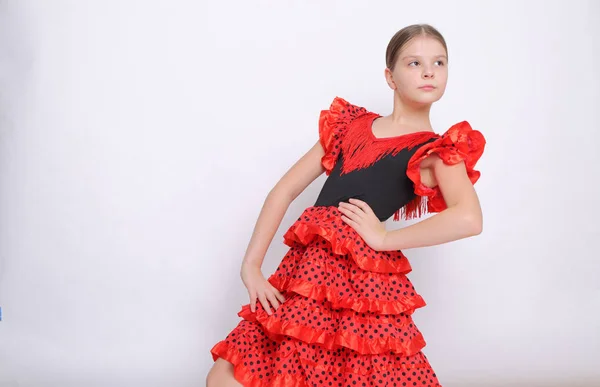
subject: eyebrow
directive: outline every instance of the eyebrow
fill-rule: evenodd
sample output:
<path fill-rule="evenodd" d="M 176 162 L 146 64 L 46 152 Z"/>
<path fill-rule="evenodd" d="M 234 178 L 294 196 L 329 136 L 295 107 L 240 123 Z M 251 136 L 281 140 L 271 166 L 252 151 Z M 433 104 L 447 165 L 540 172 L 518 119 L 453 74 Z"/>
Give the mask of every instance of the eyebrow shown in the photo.
<path fill-rule="evenodd" d="M 401 58 L 403 60 L 409 58 L 422 58 L 421 56 L 415 55 L 408 55 Z M 442 57 L 447 59 L 447 56 L 442 54 L 440 55 L 435 56 L 435 58 L 439 58 Z"/>

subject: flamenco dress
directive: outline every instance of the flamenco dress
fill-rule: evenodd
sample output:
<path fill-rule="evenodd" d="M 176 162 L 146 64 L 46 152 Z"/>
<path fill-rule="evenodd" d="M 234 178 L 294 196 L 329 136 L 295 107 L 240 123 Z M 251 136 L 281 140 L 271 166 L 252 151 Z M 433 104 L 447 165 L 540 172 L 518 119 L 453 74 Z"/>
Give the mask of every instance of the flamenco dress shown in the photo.
<path fill-rule="evenodd" d="M 251 312 L 249 304 L 243 306 L 237 315 L 242 319 L 231 332 L 210 350 L 214 361 L 220 357 L 232 363 L 236 380 L 246 387 L 383 386 L 442 386 L 423 351 L 426 343 L 412 318 L 413 311 L 426 305 L 406 275 L 412 270 L 409 261 L 402 251 L 376 251 L 369 247 L 353 228 L 343 222 L 337 207 L 339 202 L 354 198 L 366 201 L 382 222 L 394 215 L 394 220 L 409 219 L 444 210 L 446 205 L 439 187 L 429 188 L 421 183 L 420 163 L 434 152 L 448 165 L 464 162 L 470 180 L 474 185 L 481 175 L 474 167 L 484 151 L 485 141 L 483 135 L 464 121 L 454 125 L 441 135 L 428 130 L 387 138 L 376 138 L 372 131 L 372 123 L 379 115 L 336 96 L 328 110 L 322 110 L 319 119 L 319 139 L 325 153 L 321 161 L 328 177 L 314 205 L 306 208 L 285 233 L 283 239 L 289 249 L 268 281 L 284 295 L 285 301 L 269 316 L 258 301 L 255 313 Z"/>

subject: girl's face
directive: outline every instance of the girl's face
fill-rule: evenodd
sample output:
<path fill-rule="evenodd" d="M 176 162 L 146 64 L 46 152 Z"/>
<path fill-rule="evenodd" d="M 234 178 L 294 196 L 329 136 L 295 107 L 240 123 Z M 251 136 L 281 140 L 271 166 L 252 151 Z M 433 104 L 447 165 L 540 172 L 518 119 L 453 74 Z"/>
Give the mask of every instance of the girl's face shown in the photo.
<path fill-rule="evenodd" d="M 418 36 L 409 41 L 399 53 L 393 72 L 386 68 L 385 74 L 388 84 L 399 96 L 403 102 L 413 106 L 429 105 L 441 98 L 445 91 L 448 74 L 446 51 L 441 43 L 434 38 L 426 36 Z"/>

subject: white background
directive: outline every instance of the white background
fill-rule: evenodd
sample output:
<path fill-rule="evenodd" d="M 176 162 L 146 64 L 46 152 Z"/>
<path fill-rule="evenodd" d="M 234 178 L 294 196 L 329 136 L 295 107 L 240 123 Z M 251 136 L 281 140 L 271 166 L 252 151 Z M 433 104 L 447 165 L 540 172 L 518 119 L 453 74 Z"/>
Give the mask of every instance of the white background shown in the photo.
<path fill-rule="evenodd" d="M 208 351 L 240 321 L 236 314 L 247 299 L 238 268 L 265 195 L 287 169 L 316 141 L 318 115 L 336 95 L 381 114 L 390 114 L 392 95 L 383 79 L 385 48 L 392 35 L 405 25 L 426 21 L 438 28 L 449 42 L 450 76 L 446 95 L 432 108 L 432 122 L 439 133 L 464 118 L 487 137 L 487 150 L 477 167 L 483 174 L 476 186 L 485 215 L 484 231 L 479 237 L 407 252 L 415 270 L 409 276 L 429 304 L 414 316 L 428 343 L 425 352 L 444 386 L 600 386 L 600 269 L 598 249 L 600 112 L 600 6 L 594 1 L 431 1 L 425 2 L 379 1 L 58 1 L 0 1 L 0 307 L 0 386 L 203 386 L 212 360 Z M 323 182 L 323 175 L 291 205 L 263 265 L 265 275 L 271 274 L 286 251 L 281 235 L 305 207 L 313 203 Z"/>

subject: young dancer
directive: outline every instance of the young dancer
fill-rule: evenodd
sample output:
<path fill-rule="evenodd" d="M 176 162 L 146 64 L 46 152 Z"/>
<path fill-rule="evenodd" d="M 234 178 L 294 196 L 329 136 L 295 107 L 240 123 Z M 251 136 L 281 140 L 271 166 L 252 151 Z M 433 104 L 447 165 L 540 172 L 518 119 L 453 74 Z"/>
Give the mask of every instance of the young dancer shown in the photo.
<path fill-rule="evenodd" d="M 480 234 L 482 227 L 482 214 L 478 198 L 473 186 L 481 174 L 473 168 L 484 151 L 485 138 L 465 121 L 457 123 L 438 136 L 432 129 L 429 116 L 431 105 L 444 95 L 448 73 L 448 54 L 444 37 L 429 24 L 407 26 L 394 35 L 387 48 L 385 78 L 393 93 L 393 113 L 385 117 L 336 96 L 328 109 L 321 112 L 319 123 L 319 140 L 281 179 L 269 193 L 258 219 L 241 267 L 241 276 L 251 299 L 238 314 L 242 319 L 234 329 L 210 350 L 215 362 L 207 377 L 207 387 L 251 386 L 299 387 L 328 386 L 350 387 L 373 386 L 440 386 L 438 379 L 422 350 L 426 342 L 411 318 L 412 312 L 426 304 L 407 277 L 412 268 L 401 250 L 440 244 Z M 265 253 L 291 202 L 324 171 L 328 177 L 314 205 L 307 208 L 284 235 L 284 241 L 290 248 L 273 274 L 266 280 L 260 270 Z M 382 223 L 390 217 L 410 219 L 420 216 L 427 212 L 436 214 L 415 224 L 388 232 Z"/>

